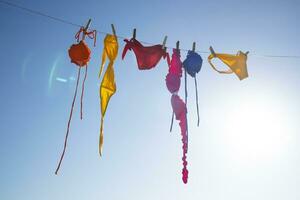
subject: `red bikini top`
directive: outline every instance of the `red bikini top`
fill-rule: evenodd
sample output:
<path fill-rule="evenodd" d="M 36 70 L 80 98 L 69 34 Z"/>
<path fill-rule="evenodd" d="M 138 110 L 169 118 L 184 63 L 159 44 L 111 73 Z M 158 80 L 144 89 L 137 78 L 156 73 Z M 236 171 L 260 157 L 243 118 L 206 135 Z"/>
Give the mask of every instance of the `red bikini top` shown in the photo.
<path fill-rule="evenodd" d="M 145 47 L 138 41 L 134 38 L 130 39 L 130 41 L 126 39 L 125 40 L 126 44 L 122 54 L 122 59 L 124 59 L 128 49 L 133 51 L 135 53 L 137 61 L 138 67 L 141 70 L 147 70 L 155 67 L 162 57 L 165 59 L 166 57 L 167 59 L 168 65 L 170 65 L 170 60 L 169 55 L 163 47 L 162 45 L 157 45 Z"/>

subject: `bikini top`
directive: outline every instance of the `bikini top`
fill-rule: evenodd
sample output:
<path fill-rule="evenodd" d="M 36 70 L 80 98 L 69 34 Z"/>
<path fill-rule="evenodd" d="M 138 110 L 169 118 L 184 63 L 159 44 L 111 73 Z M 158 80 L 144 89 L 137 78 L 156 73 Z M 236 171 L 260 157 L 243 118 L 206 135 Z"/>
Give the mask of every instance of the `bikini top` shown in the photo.
<path fill-rule="evenodd" d="M 166 85 L 170 93 L 176 93 L 179 91 L 180 87 L 181 80 L 182 74 L 182 64 L 180 60 L 180 54 L 179 50 L 174 49 L 173 51 L 171 63 L 170 62 L 168 73 L 166 77 Z"/>
<path fill-rule="evenodd" d="M 162 45 L 147 46 L 147 47 L 144 46 L 138 41 L 134 38 L 133 38 L 129 40 L 125 39 L 126 44 L 123 51 L 122 56 L 123 60 L 128 50 L 133 50 L 136 56 L 138 67 L 141 70 L 148 70 L 154 68 L 158 63 L 163 56 L 164 59 L 167 58 L 168 65 L 170 65 L 170 60 L 169 55 L 163 47 Z"/>
<path fill-rule="evenodd" d="M 200 55 L 197 53 L 193 51 L 188 51 L 187 57 L 186 58 L 183 63 L 183 66 L 184 68 L 190 76 L 195 77 L 196 73 L 200 72 L 202 65 L 203 61 Z"/>
<path fill-rule="evenodd" d="M 186 58 L 183 63 L 183 67 L 184 67 L 186 73 L 193 77 L 195 82 L 196 96 L 197 114 L 197 119 L 198 117 L 197 124 L 199 127 L 200 120 L 199 111 L 198 98 L 198 94 L 196 74 L 199 73 L 202 67 L 203 60 L 199 54 L 193 51 L 188 51 L 187 57 Z M 187 83 L 185 86 L 186 86 L 185 90 L 187 91 Z M 187 93 L 186 91 L 186 93 L 187 96 Z"/>

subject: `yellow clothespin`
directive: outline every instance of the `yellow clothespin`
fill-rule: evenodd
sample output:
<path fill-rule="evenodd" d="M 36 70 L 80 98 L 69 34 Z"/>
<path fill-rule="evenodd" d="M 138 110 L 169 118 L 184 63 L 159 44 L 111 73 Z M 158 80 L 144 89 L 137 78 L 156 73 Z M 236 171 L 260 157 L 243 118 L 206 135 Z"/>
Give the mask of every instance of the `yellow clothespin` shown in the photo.
<path fill-rule="evenodd" d="M 212 47 L 211 45 L 210 48 L 209 48 L 211 52 L 211 53 L 215 58 L 216 56 L 216 54 L 213 48 Z"/>
<path fill-rule="evenodd" d="M 113 24 L 111 24 L 112 32 L 115 37 L 116 35 L 116 33 L 115 28 Z"/>
<path fill-rule="evenodd" d="M 195 52 L 196 46 L 196 42 L 193 42 L 192 51 Z"/>
<path fill-rule="evenodd" d="M 133 31 L 133 39 L 137 38 L 136 37 L 136 28 L 134 28 Z"/>

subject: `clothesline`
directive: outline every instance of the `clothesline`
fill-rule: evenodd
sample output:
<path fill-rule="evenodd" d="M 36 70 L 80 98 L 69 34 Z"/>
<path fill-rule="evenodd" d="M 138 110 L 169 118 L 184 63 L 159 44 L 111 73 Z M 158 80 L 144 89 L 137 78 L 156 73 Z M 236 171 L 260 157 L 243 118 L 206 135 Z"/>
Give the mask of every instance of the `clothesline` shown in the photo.
<path fill-rule="evenodd" d="M 75 23 L 69 21 L 58 17 L 43 13 L 44 12 L 39 11 L 29 8 L 10 2 L 0 0 L 0 3 L 7 5 L 11 7 L 17 8 L 21 10 L 25 11 L 32 14 L 46 18 L 59 22 L 69 25 L 77 27 L 83 27 L 82 25 Z M 300 59 L 300 56 L 286 55 L 262 55 L 251 53 L 252 56 L 264 57 L 275 58 L 293 58 Z M 97 33 L 105 35 L 110 33 L 103 31 L 98 30 L 96 29 L 92 29 L 97 31 Z M 196 50 L 195 52 L 207 54 L 211 53 L 208 51 L 202 51 Z M 139 41 L 141 42 L 148 45 L 154 45 L 156 44 L 144 41 Z M 120 39 L 125 39 L 128 38 L 117 34 L 116 37 Z M 190 51 L 190 49 L 188 49 L 178 48 L 182 51 Z M 172 49 L 176 47 L 166 46 L 168 45 L 164 46 L 169 49 Z"/>

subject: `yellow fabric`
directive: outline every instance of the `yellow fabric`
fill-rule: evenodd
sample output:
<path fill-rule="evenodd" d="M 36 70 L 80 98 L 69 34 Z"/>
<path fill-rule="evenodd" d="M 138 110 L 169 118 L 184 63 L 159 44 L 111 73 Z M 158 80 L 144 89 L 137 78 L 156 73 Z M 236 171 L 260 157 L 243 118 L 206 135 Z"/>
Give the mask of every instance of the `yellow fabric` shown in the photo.
<path fill-rule="evenodd" d="M 103 126 L 104 118 L 109 101 L 116 91 L 116 86 L 113 65 L 118 53 L 118 42 L 116 36 L 107 34 L 104 40 L 104 47 L 102 57 L 102 61 L 100 69 L 99 76 L 100 78 L 107 57 L 108 57 L 110 61 L 108 65 L 100 86 L 100 90 L 101 112 L 101 120 L 100 133 L 99 146 L 99 150 L 100 156 L 102 155 L 103 139 Z"/>
<path fill-rule="evenodd" d="M 235 55 L 227 54 L 212 54 L 208 57 L 208 61 L 214 70 L 215 70 L 220 73 L 224 74 L 228 74 L 235 73 L 238 77 L 241 81 L 242 80 L 248 77 L 247 64 L 246 65 L 247 60 L 247 56 L 248 52 L 244 53 L 240 51 L 237 51 L 239 52 Z M 219 59 L 230 68 L 229 70 L 225 71 L 218 70 L 213 64 L 211 61 L 213 58 L 217 58 Z"/>
<path fill-rule="evenodd" d="M 114 62 L 115 58 L 116 59 L 118 52 L 118 42 L 116 36 L 108 34 L 107 34 L 104 40 L 104 46 L 102 56 L 102 60 L 100 68 L 99 77 L 99 79 L 101 75 L 104 67 L 105 62 L 107 57 L 109 58 L 110 62 Z"/>

